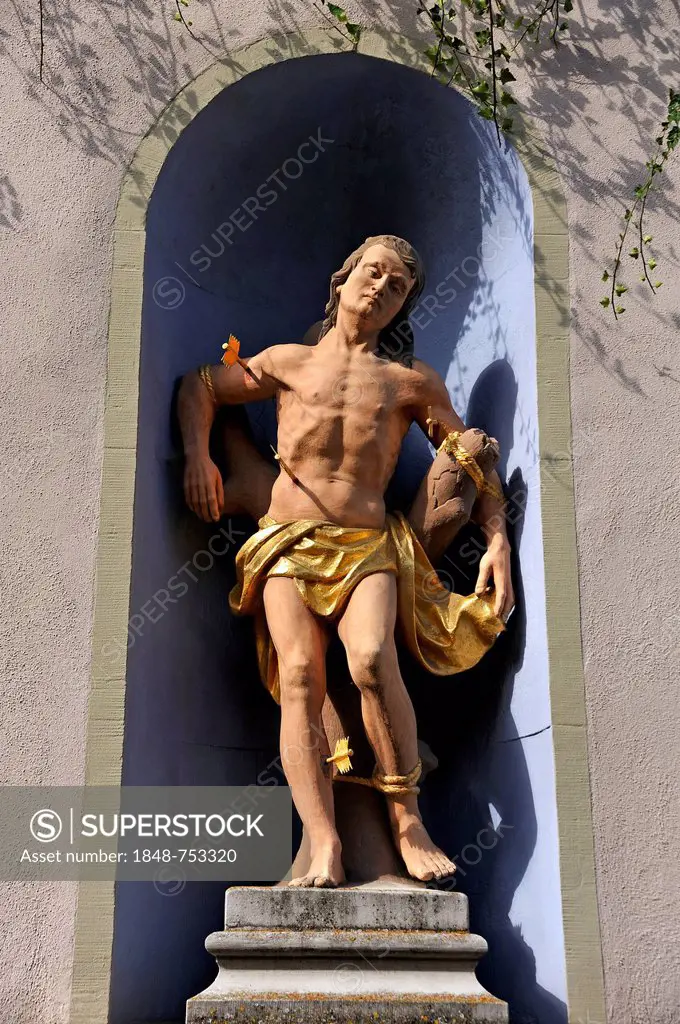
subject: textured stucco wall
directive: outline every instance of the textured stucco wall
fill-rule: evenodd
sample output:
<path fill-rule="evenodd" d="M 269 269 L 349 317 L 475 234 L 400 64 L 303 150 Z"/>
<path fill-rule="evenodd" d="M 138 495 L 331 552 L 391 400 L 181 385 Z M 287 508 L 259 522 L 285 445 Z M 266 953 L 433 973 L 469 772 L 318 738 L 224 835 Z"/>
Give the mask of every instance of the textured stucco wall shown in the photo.
<path fill-rule="evenodd" d="M 678 423 L 675 286 L 678 167 L 672 167 L 663 199 L 651 203 L 653 233 L 666 284 L 654 301 L 634 287 L 627 316 L 617 327 L 598 306 L 603 255 L 613 251 L 620 195 L 630 195 L 663 112 L 666 87 L 679 71 L 670 40 L 678 19 L 671 1 L 648 7 L 587 2 L 572 18 L 574 44 L 546 53 L 516 88 L 542 130 L 564 178 L 571 235 L 572 401 L 584 650 L 599 896 L 609 1020 L 671 1024 L 680 1001 L 678 962 L 677 774 L 673 761 L 680 714 L 672 698 L 670 663 L 678 621 L 666 580 L 672 581 L 677 547 L 677 474 L 671 465 Z M 276 29 L 315 25 L 320 17 L 311 6 L 223 2 L 192 7 L 197 43 L 172 20 L 172 4 L 68 4 L 47 13 L 44 87 L 37 83 L 39 35 L 34 8 L 11 9 L 4 19 L 0 162 L 0 229 L 2 233 L 0 419 L 4 448 L 0 485 L 3 517 L 2 600 L 3 737 L 2 782 L 78 783 L 83 777 L 85 718 L 89 671 L 113 219 L 122 174 L 140 139 L 177 89 L 220 54 Z M 11 887 L 2 902 L 4 942 L 0 1007 L 7 1021 L 66 1021 L 75 901 L 72 886 Z M 415 35 L 419 30 L 410 4 L 347 5 L 355 19 Z"/>

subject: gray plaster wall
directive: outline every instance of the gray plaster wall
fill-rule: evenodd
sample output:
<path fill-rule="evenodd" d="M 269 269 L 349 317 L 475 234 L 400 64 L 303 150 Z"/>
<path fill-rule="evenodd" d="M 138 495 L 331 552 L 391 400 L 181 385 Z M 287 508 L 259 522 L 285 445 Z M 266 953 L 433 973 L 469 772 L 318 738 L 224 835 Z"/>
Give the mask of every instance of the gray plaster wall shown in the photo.
<path fill-rule="evenodd" d="M 680 713 L 673 697 L 671 663 L 678 623 L 672 591 L 678 534 L 677 472 L 673 463 L 678 428 L 677 303 L 677 167 L 672 165 L 663 198 L 652 203 L 652 227 L 665 285 L 655 300 L 633 286 L 625 319 L 617 327 L 598 305 L 603 257 L 611 254 L 618 229 L 619 197 L 631 194 L 663 114 L 666 85 L 677 79 L 678 63 L 670 40 L 678 25 L 674 3 L 610 5 L 588 1 L 572 19 L 574 44 L 546 52 L 515 89 L 539 125 L 563 175 L 569 211 L 572 309 L 572 404 L 584 653 L 599 905 L 602 924 L 608 1020 L 671 1024 L 680 999 L 678 962 L 677 772 L 674 767 Z M 0 412 L 3 450 L 0 484 L 3 518 L 1 650 L 3 689 L 1 778 L 4 783 L 78 783 L 83 777 L 98 510 L 113 220 L 123 169 L 162 108 L 182 85 L 222 53 L 277 29 L 316 25 L 320 16 L 308 5 L 256 5 L 248 2 L 193 6 L 195 41 L 172 20 L 172 5 L 67 4 L 46 16 L 45 87 L 37 81 L 39 36 L 35 9 L 11 8 L 4 17 L 0 160 L 0 230 L 2 234 Z M 75 899 L 72 885 L 4 886 L 1 1009 L 7 1021 L 67 1021 Z M 410 5 L 347 5 L 353 18 L 413 35 L 419 30 Z"/>

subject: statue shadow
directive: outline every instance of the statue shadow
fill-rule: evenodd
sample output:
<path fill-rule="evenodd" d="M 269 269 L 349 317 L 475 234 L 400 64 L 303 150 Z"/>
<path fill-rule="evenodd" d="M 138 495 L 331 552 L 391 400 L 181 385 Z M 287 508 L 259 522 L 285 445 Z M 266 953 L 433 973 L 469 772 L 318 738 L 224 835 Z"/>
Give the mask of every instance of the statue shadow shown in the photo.
<path fill-rule="evenodd" d="M 527 610 L 522 574 L 522 538 L 528 486 L 522 468 L 516 468 L 506 482 L 508 529 L 512 550 L 512 572 L 517 604 L 507 630 L 476 668 L 455 677 L 439 678 L 426 674 L 405 652 L 402 657 L 404 676 L 416 710 L 420 738 L 428 743 L 439 760 L 439 767 L 424 781 L 420 801 L 424 819 L 435 841 L 456 861 L 458 871 L 446 888 L 463 892 L 469 897 L 471 930 L 484 936 L 490 946 L 477 971 L 481 985 L 509 1004 L 511 1024 L 567 1024 L 567 1006 L 538 983 L 534 952 L 510 917 L 513 900 L 533 857 L 538 835 L 538 823 L 527 761 L 511 709 L 515 680 L 525 661 Z M 512 367 L 506 359 L 495 360 L 479 377 L 470 396 L 466 420 L 496 437 L 501 447 L 500 475 L 504 481 L 508 454 L 513 448 L 517 385 Z M 473 591 L 485 543 L 476 526 L 465 527 L 437 568 L 443 581 L 466 593 Z"/>

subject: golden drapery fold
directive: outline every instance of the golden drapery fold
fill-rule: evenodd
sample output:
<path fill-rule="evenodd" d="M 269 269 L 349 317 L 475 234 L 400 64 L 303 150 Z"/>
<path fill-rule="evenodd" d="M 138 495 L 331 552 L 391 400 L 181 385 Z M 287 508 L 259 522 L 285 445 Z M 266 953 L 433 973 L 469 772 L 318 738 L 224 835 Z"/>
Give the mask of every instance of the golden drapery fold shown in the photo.
<path fill-rule="evenodd" d="M 277 702 L 281 703 L 277 656 L 266 624 L 262 592 L 268 577 L 292 577 L 304 603 L 315 614 L 332 620 L 340 617 L 351 594 L 362 578 L 377 572 L 390 572 L 397 576 L 398 629 L 409 650 L 427 670 L 437 675 L 450 675 L 474 667 L 505 627 L 493 611 L 494 592 L 479 596 L 454 594 L 443 586 L 406 518 L 401 513 L 387 514 L 384 529 L 351 528 L 314 520 L 276 522 L 266 515 L 259 522 L 260 530 L 246 541 L 236 556 L 237 581 L 228 598 L 234 614 L 254 614 L 259 669 L 263 682 Z"/>

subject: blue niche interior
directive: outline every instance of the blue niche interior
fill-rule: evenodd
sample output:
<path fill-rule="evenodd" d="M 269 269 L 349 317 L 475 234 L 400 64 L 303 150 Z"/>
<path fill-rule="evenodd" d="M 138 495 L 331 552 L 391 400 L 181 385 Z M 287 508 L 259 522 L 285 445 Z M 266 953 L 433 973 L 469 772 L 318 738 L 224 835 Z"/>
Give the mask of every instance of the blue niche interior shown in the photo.
<path fill-rule="evenodd" d="M 350 53 L 293 59 L 251 74 L 218 95 L 182 132 L 163 166 L 148 209 L 140 382 L 139 423 L 130 614 L 145 620 L 129 640 L 123 776 L 126 785 L 250 785 L 278 755 L 278 710 L 257 677 L 251 622 L 232 619 L 227 609 L 235 544 L 205 572 L 191 561 L 217 531 L 193 518 L 182 502 L 182 460 L 170 413 L 176 381 L 186 370 L 218 359 L 228 331 L 239 336 L 245 356 L 273 343 L 296 341 L 323 313 L 330 275 L 367 235 L 390 232 L 408 238 L 423 255 L 429 280 L 415 318 L 416 352 L 445 377 L 455 407 L 468 423 L 485 428 L 501 442 L 512 526 L 518 607 L 508 633 L 475 671 L 446 679 L 427 678 L 405 659 L 402 667 L 417 709 L 420 733 L 441 761 L 422 789 L 422 808 L 432 835 L 459 863 L 458 887 L 470 896 L 471 924 L 490 944 L 478 974 L 488 990 L 510 1002 L 512 1021 L 566 1022 L 566 993 L 548 671 L 538 468 L 532 200 L 526 174 L 516 154 L 459 94 L 396 64 Z M 140 882 L 117 885 L 110 1018 L 112 1024 L 183 1020 L 185 999 L 204 987 L 215 972 L 202 941 L 222 924 L 224 884 L 155 885 Z M 411 430 L 389 492 L 392 502 L 406 504 L 433 455 L 424 436 Z M 471 587 L 480 553 L 478 538 L 470 530 L 439 566 L 443 576 L 459 589 Z M 264 447 L 273 438 L 274 410 L 265 404 L 248 407 L 253 429 Z M 231 524 L 245 536 L 254 526 L 243 518 Z M 158 592 L 172 595 L 157 615 Z M 152 601 L 154 623 L 142 611 Z"/>

